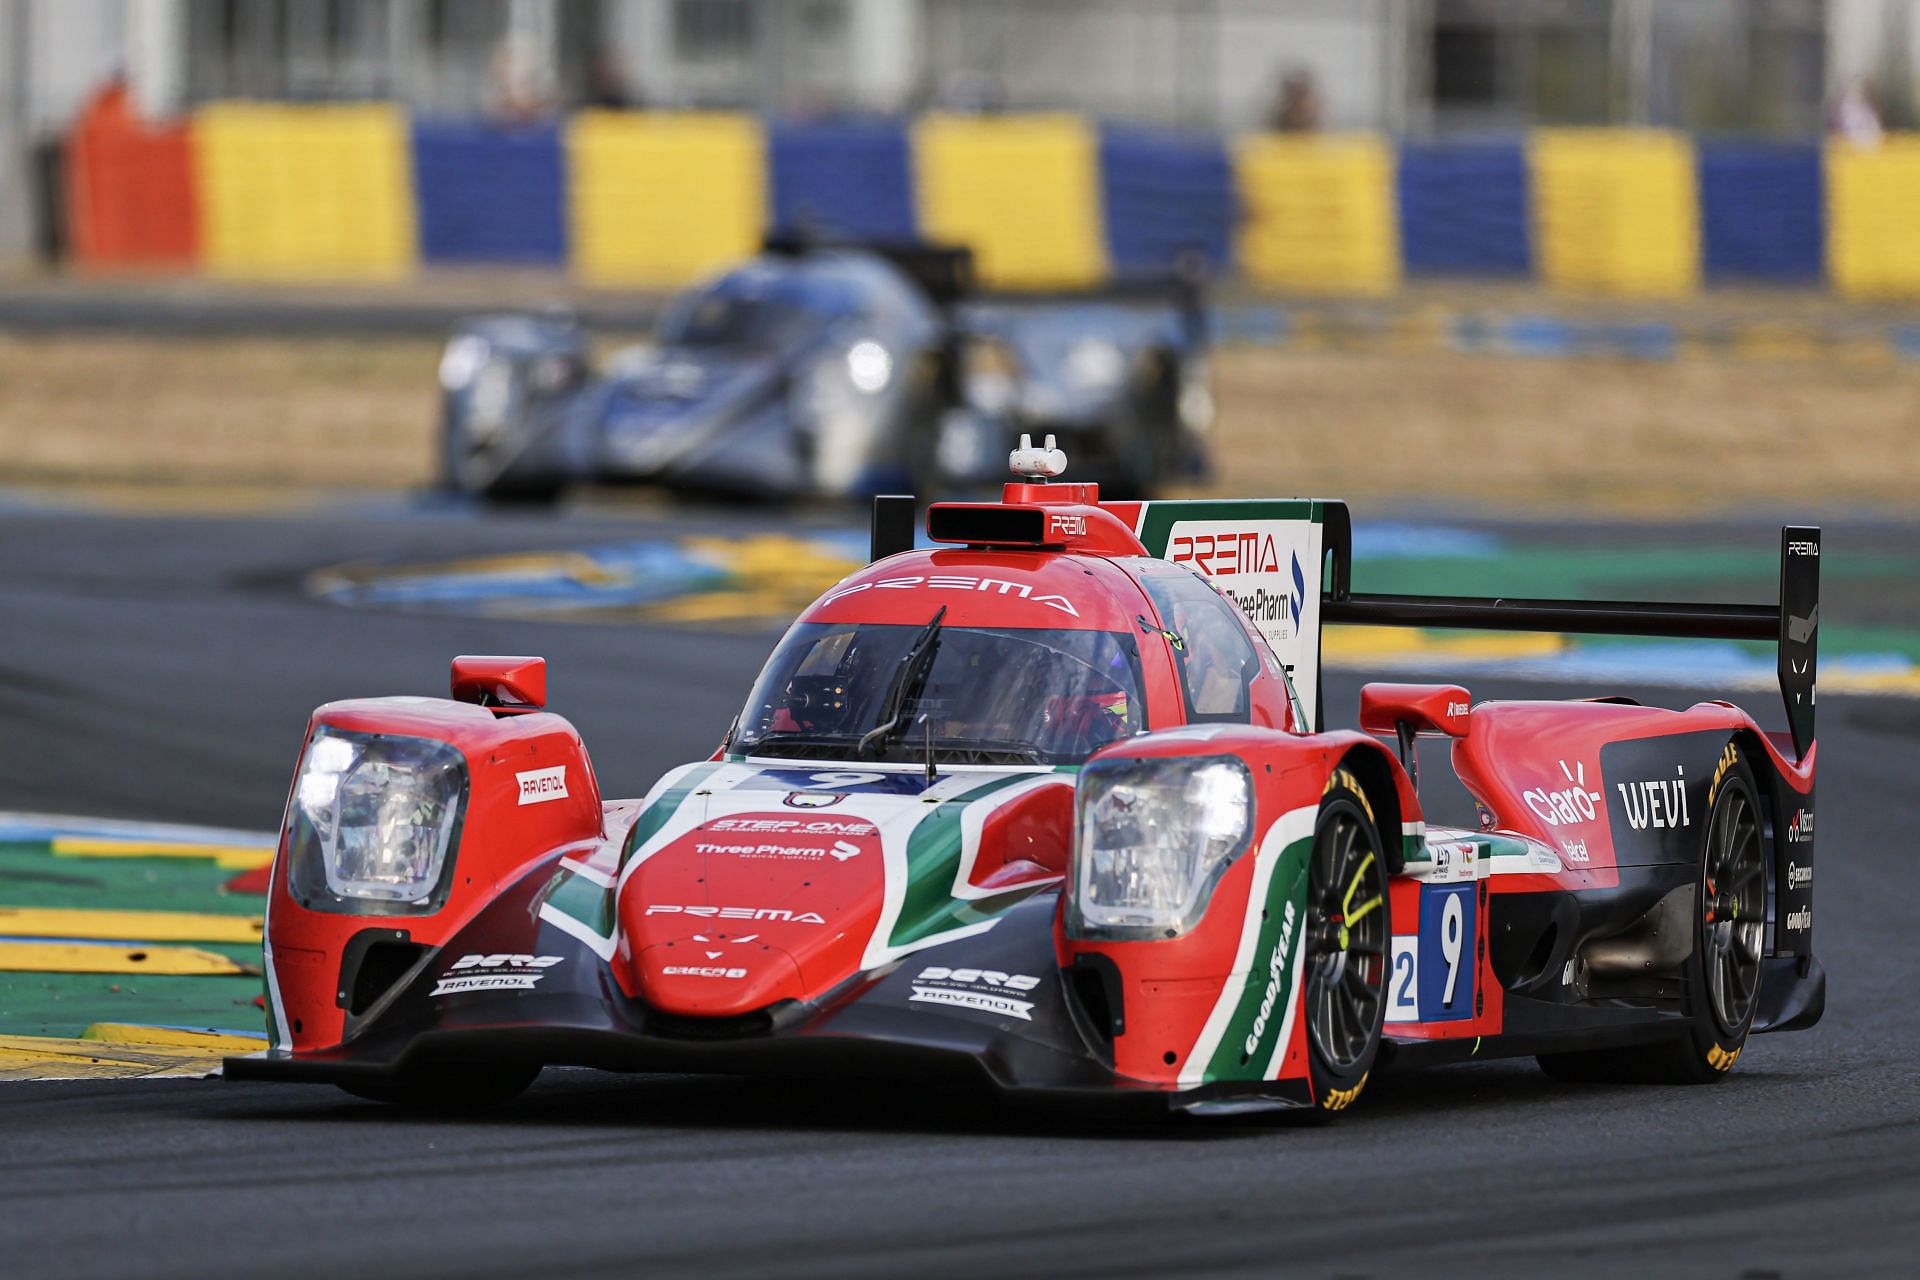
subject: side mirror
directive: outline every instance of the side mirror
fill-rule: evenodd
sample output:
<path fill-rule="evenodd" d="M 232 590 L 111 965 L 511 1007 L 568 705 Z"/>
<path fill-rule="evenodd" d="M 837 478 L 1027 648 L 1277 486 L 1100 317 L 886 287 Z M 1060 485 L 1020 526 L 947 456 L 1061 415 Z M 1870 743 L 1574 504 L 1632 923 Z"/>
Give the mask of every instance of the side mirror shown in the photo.
<path fill-rule="evenodd" d="M 1417 792 L 1420 783 L 1415 741 L 1420 733 L 1436 733 L 1459 739 L 1468 735 L 1471 712 L 1471 696 L 1464 687 L 1449 685 L 1398 683 L 1369 683 L 1361 689 L 1360 725 L 1365 732 L 1396 737 L 1401 759 Z"/>
<path fill-rule="evenodd" d="M 464 655 L 453 658 L 451 676 L 451 698 L 492 709 L 498 714 L 514 714 L 540 710 L 545 706 L 547 694 L 546 662 L 542 656 L 484 656 Z"/>
<path fill-rule="evenodd" d="M 1465 688 L 1452 685 L 1400 683 L 1369 683 L 1361 689 L 1360 724 L 1364 731 L 1376 734 L 1398 734 L 1403 723 L 1410 725 L 1414 733 L 1438 733 L 1457 738 L 1467 736 L 1472 698 Z"/>

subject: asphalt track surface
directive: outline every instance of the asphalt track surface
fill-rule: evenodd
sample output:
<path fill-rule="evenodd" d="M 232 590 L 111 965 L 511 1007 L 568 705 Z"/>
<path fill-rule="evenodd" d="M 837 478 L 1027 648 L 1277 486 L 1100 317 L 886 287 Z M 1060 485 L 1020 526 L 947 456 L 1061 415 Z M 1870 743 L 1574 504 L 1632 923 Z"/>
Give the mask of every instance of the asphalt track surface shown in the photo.
<path fill-rule="evenodd" d="M 1564 1085 L 1525 1062 L 1488 1063 L 1379 1080 L 1337 1124 L 1157 1122 L 1010 1113 L 977 1096 L 915 1087 L 549 1073 L 527 1097 L 488 1120 L 413 1120 L 321 1087 L 178 1081 L 0 1085 L 0 1276 L 347 1275 L 923 1274 L 1680 1275 L 1697 1278 L 1914 1274 L 1920 1250 L 1920 1041 L 1916 1020 L 1914 785 L 1920 701 L 1834 697 L 1821 707 L 1821 851 L 1816 944 L 1831 977 L 1828 1016 L 1811 1032 L 1758 1038 L 1726 1081 L 1708 1088 Z M 334 696 L 441 691 L 453 652 L 538 652 L 551 660 L 553 705 L 581 725 L 608 794 L 638 793 L 661 767 L 710 750 L 773 636 L 364 613 L 308 602 L 294 588 L 305 569 L 360 557 L 408 559 L 575 543 L 636 527 L 611 517 L 493 520 L 380 507 L 357 513 L 264 520 L 9 514 L 0 518 L 0 807 L 271 828 L 309 708 Z M 1325 688 L 1336 717 L 1356 706 L 1358 678 L 1330 674 Z M 1477 682 L 1476 697 L 1600 692 Z M 1440 787 L 1429 761 L 1430 807 L 1458 818 L 1461 797 Z M 758 518 L 724 512 L 682 518 L 718 529 Z M 1619 691 L 1678 706 L 1691 694 L 1652 687 Z M 1770 697 L 1748 696 L 1767 724 L 1780 720 Z"/>

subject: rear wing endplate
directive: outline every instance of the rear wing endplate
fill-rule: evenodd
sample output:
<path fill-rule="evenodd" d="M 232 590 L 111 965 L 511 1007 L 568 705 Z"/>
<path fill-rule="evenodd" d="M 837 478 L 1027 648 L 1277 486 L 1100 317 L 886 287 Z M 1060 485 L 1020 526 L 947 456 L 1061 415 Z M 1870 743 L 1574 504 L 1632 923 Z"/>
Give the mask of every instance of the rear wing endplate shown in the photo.
<path fill-rule="evenodd" d="M 1419 627 L 1773 641 L 1777 646 L 1779 683 L 1797 756 L 1804 758 L 1815 737 L 1819 554 L 1822 531 L 1816 526 L 1787 525 L 1781 528 L 1779 592 L 1775 604 L 1739 604 L 1497 598 L 1356 593 L 1351 590 L 1352 530 L 1350 515 L 1344 502 L 1321 502 L 1327 572 L 1320 622 L 1366 626 Z"/>

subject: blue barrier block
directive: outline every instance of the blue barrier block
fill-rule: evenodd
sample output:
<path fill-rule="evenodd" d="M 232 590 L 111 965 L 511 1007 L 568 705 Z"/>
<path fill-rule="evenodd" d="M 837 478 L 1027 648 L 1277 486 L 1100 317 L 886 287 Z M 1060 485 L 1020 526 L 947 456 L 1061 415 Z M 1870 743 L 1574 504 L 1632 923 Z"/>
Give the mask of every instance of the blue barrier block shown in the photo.
<path fill-rule="evenodd" d="M 415 121 L 412 138 L 420 255 L 424 261 L 560 264 L 566 259 L 563 159 L 557 128 L 550 126 L 505 130 L 481 123 Z"/>
<path fill-rule="evenodd" d="M 1814 282 L 1822 277 L 1825 241 L 1823 163 L 1818 144 L 1706 142 L 1697 147 L 1704 269 L 1708 278 Z"/>
<path fill-rule="evenodd" d="M 1164 271 L 1180 253 L 1198 251 L 1215 270 L 1229 261 L 1236 206 L 1232 169 L 1223 143 L 1219 139 L 1161 130 L 1109 127 L 1101 130 L 1100 161 L 1105 230 L 1109 259 L 1115 271 Z"/>
<path fill-rule="evenodd" d="M 1397 183 L 1402 261 L 1407 273 L 1525 276 L 1532 271 L 1528 167 L 1520 142 L 1403 143 L 1398 156 Z"/>
<path fill-rule="evenodd" d="M 784 229 L 804 229 L 835 237 L 904 240 L 915 238 L 916 232 L 909 142 L 905 126 L 896 122 L 834 122 L 814 124 L 782 124 L 771 127 L 768 145 L 773 226 Z"/>

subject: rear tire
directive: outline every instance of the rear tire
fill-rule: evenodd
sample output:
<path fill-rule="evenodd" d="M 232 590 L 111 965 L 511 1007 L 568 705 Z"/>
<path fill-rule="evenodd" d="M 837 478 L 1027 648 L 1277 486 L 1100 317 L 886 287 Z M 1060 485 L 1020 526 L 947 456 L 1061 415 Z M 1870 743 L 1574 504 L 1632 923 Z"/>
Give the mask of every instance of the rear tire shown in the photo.
<path fill-rule="evenodd" d="M 353 1096 L 411 1111 L 442 1114 L 457 1114 L 490 1111 L 512 1100 L 532 1085 L 542 1069 L 538 1064 L 445 1062 L 419 1064 L 380 1084 L 342 1084 L 338 1086 Z"/>
<path fill-rule="evenodd" d="M 1673 1084 L 1711 1084 L 1725 1076 L 1743 1052 L 1758 1005 L 1765 943 L 1766 859 L 1757 784 L 1736 743 L 1729 743 L 1722 755 L 1709 793 L 1710 805 L 1696 882 L 1694 947 L 1685 969 L 1691 1024 L 1683 1036 L 1651 1046 L 1539 1056 L 1541 1068 L 1556 1079 L 1585 1082 L 1614 1081 Z"/>
<path fill-rule="evenodd" d="M 1370 804 L 1352 772 L 1336 768 L 1323 791 L 1311 855 L 1305 940 L 1305 985 L 1302 1014 L 1306 1018 L 1309 1071 L 1317 1114 L 1326 1115 L 1348 1108 L 1364 1090 L 1377 1057 L 1385 1020 L 1390 921 L 1385 856 Z"/>

